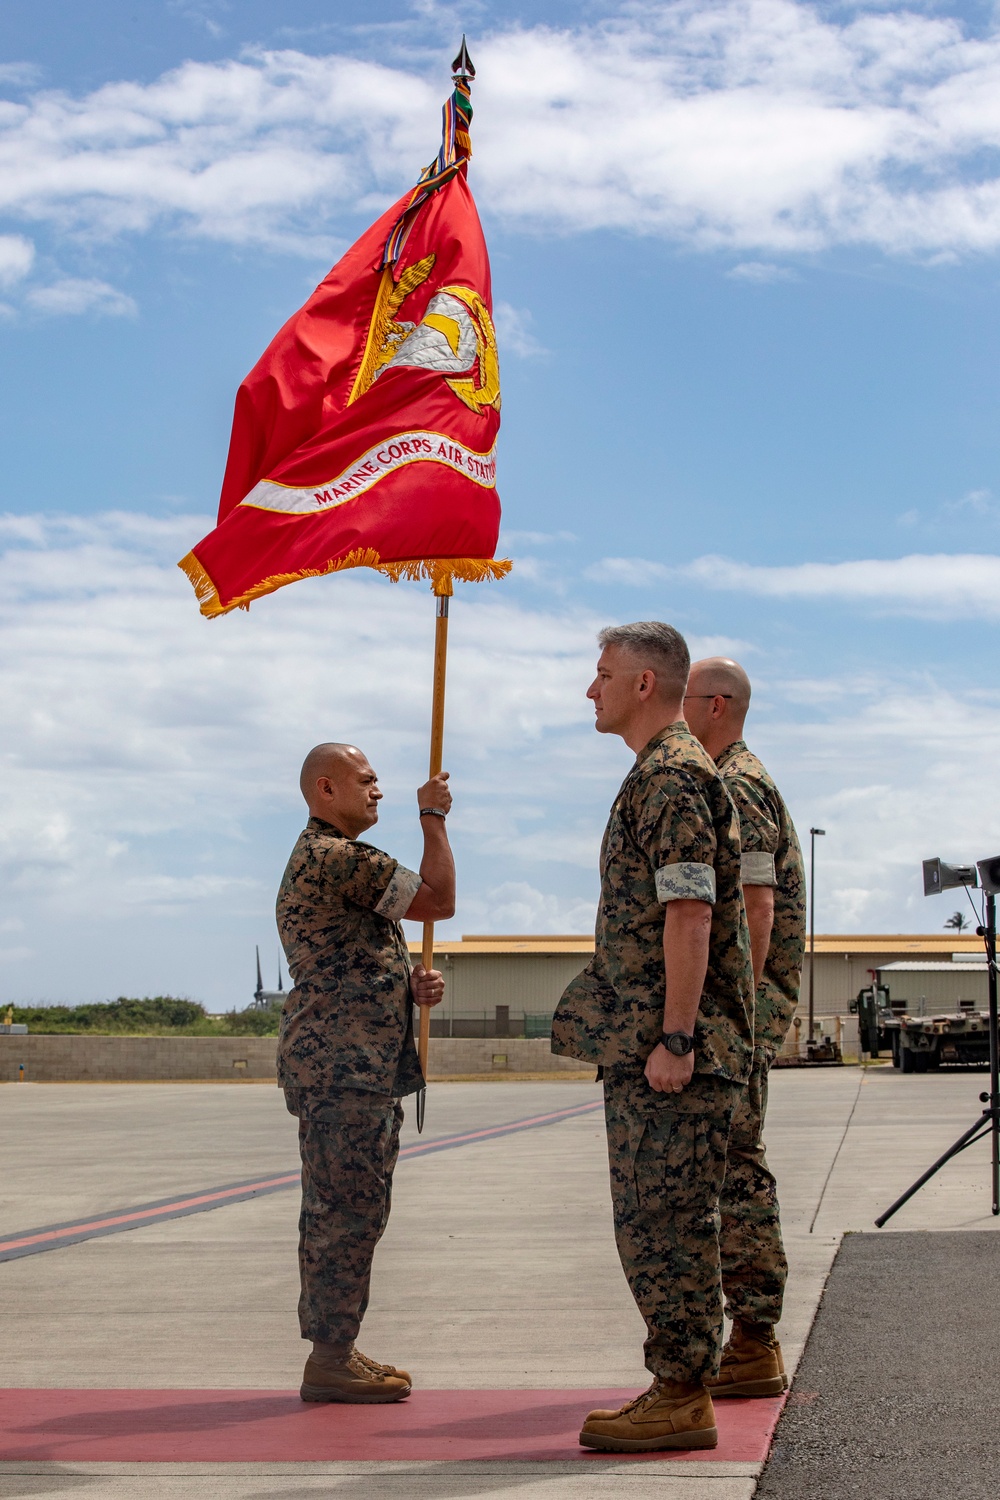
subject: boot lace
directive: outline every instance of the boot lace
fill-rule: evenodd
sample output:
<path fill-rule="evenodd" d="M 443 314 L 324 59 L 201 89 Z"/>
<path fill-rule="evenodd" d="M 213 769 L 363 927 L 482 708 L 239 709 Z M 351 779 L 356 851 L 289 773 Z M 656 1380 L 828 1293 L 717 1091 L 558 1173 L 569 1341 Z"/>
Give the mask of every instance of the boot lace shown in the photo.
<path fill-rule="evenodd" d="M 620 1409 L 620 1415 L 642 1410 L 658 1398 L 660 1394 L 659 1380 L 654 1380 L 649 1388 Z"/>
<path fill-rule="evenodd" d="M 387 1375 L 395 1373 L 393 1367 L 384 1365 L 373 1360 L 355 1348 L 352 1353 L 352 1362 L 359 1366 L 365 1373 L 373 1376 L 377 1379 L 384 1379 Z"/>

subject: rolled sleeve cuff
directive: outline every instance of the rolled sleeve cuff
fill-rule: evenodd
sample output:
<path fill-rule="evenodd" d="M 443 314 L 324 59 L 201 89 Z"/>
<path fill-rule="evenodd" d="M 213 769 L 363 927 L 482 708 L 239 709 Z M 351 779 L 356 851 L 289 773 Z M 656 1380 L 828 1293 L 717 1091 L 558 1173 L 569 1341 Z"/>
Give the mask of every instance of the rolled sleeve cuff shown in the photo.
<path fill-rule="evenodd" d="M 676 900 L 697 900 L 713 905 L 716 899 L 716 876 L 713 866 L 697 863 L 678 863 L 661 867 L 655 874 L 656 893 L 661 905 Z"/>
<path fill-rule="evenodd" d="M 752 851 L 741 854 L 741 881 L 742 885 L 776 886 L 776 878 L 774 854 L 762 851 Z"/>
<path fill-rule="evenodd" d="M 399 864 L 396 869 L 385 891 L 374 909 L 376 913 L 390 921 L 399 921 L 406 913 L 422 883 L 421 876 Z"/>

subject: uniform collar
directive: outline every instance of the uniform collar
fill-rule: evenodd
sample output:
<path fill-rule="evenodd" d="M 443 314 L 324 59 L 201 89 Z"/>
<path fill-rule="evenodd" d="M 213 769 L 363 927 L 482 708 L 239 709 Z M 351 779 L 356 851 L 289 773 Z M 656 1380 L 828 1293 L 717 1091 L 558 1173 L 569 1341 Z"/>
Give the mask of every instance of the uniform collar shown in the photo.
<path fill-rule="evenodd" d="M 640 764 L 651 756 L 658 747 L 664 741 L 681 733 L 691 735 L 685 720 L 679 719 L 666 726 L 649 740 L 636 757 L 636 765 Z"/>
<path fill-rule="evenodd" d="M 743 739 L 738 739 L 727 746 L 720 754 L 715 763 L 720 770 L 740 753 L 749 749 Z"/>
<path fill-rule="evenodd" d="M 307 829 L 316 832 L 324 832 L 328 831 L 343 839 L 349 839 L 349 836 L 336 826 L 326 820 L 322 819 L 315 815 L 311 815 L 307 824 Z"/>

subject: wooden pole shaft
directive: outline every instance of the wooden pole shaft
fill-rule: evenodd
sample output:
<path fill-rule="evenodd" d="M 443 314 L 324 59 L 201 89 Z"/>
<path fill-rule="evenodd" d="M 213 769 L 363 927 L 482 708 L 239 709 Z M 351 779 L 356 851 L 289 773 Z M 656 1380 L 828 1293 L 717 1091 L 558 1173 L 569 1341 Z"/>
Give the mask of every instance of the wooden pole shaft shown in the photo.
<path fill-rule="evenodd" d="M 436 615 L 429 767 L 429 777 L 437 775 L 442 769 L 446 676 L 449 608 L 449 597 L 451 593 L 451 581 L 448 577 L 435 585 Z M 422 1006 L 420 1010 L 418 1052 L 421 1068 L 426 1078 L 430 1025 L 430 1007 Z M 423 923 L 421 962 L 427 970 L 433 967 L 434 943 L 434 922 Z"/>

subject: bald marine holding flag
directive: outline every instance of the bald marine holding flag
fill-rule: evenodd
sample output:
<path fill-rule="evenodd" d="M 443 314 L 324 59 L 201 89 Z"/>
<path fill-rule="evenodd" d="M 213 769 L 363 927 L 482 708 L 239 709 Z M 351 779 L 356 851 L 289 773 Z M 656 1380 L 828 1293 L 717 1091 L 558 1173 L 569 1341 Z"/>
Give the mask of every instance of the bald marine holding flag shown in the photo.
<path fill-rule="evenodd" d="M 420 964 L 411 970 L 400 918 L 430 922 L 454 915 L 455 869 L 445 824 L 452 802 L 445 771 L 421 786 L 416 796 L 424 847 L 419 874 L 361 839 L 377 821 L 381 793 L 375 771 L 361 750 L 348 744 L 326 743 L 312 749 L 303 764 L 299 785 L 311 816 L 288 861 L 277 899 L 278 928 L 294 985 L 282 1011 L 277 1052 L 278 1078 L 289 1111 L 298 1118 L 303 1183 L 299 1246 L 301 1336 L 313 1343 L 299 1394 L 307 1401 L 362 1403 L 391 1402 L 410 1395 L 410 1374 L 364 1356 L 354 1345 L 367 1307 L 373 1254 L 387 1223 L 403 1113 L 401 1100 L 425 1085 L 413 1038 L 411 1003 L 431 1007 L 444 997 L 443 975 Z"/>
<path fill-rule="evenodd" d="M 468 181 L 473 67 L 464 39 L 452 66 L 453 90 L 443 106 L 441 148 L 414 185 L 358 239 L 278 333 L 239 388 L 216 527 L 180 560 L 207 618 L 223 617 L 293 583 L 363 566 L 394 579 L 427 579 L 435 597 L 429 774 L 419 794 L 425 852 L 418 875 L 360 840 L 376 820 L 379 792 L 375 772 L 357 746 L 317 745 L 303 766 L 302 787 L 311 817 L 293 852 L 278 900 L 279 924 L 295 985 L 285 1007 L 279 1044 L 279 1075 L 289 1107 L 299 1117 L 303 1160 L 301 1329 L 314 1344 L 300 1394 L 309 1401 L 395 1401 L 410 1393 L 409 1375 L 361 1355 L 353 1344 L 367 1303 L 372 1254 L 388 1215 L 403 1095 L 418 1089 L 418 1131 L 429 1035 L 428 1008 L 442 997 L 443 979 L 432 969 L 434 921 L 454 913 L 454 871 L 444 821 L 451 804 L 442 758 L 449 606 L 455 583 L 503 579 L 511 564 L 495 556 L 500 518 L 495 469 L 501 398 L 488 251 Z M 412 974 L 398 921 L 403 915 L 423 922 L 423 961 Z M 421 1008 L 417 1049 L 413 1048 L 410 1000 Z M 346 625 L 342 614 L 329 627 L 340 638 Z"/>

